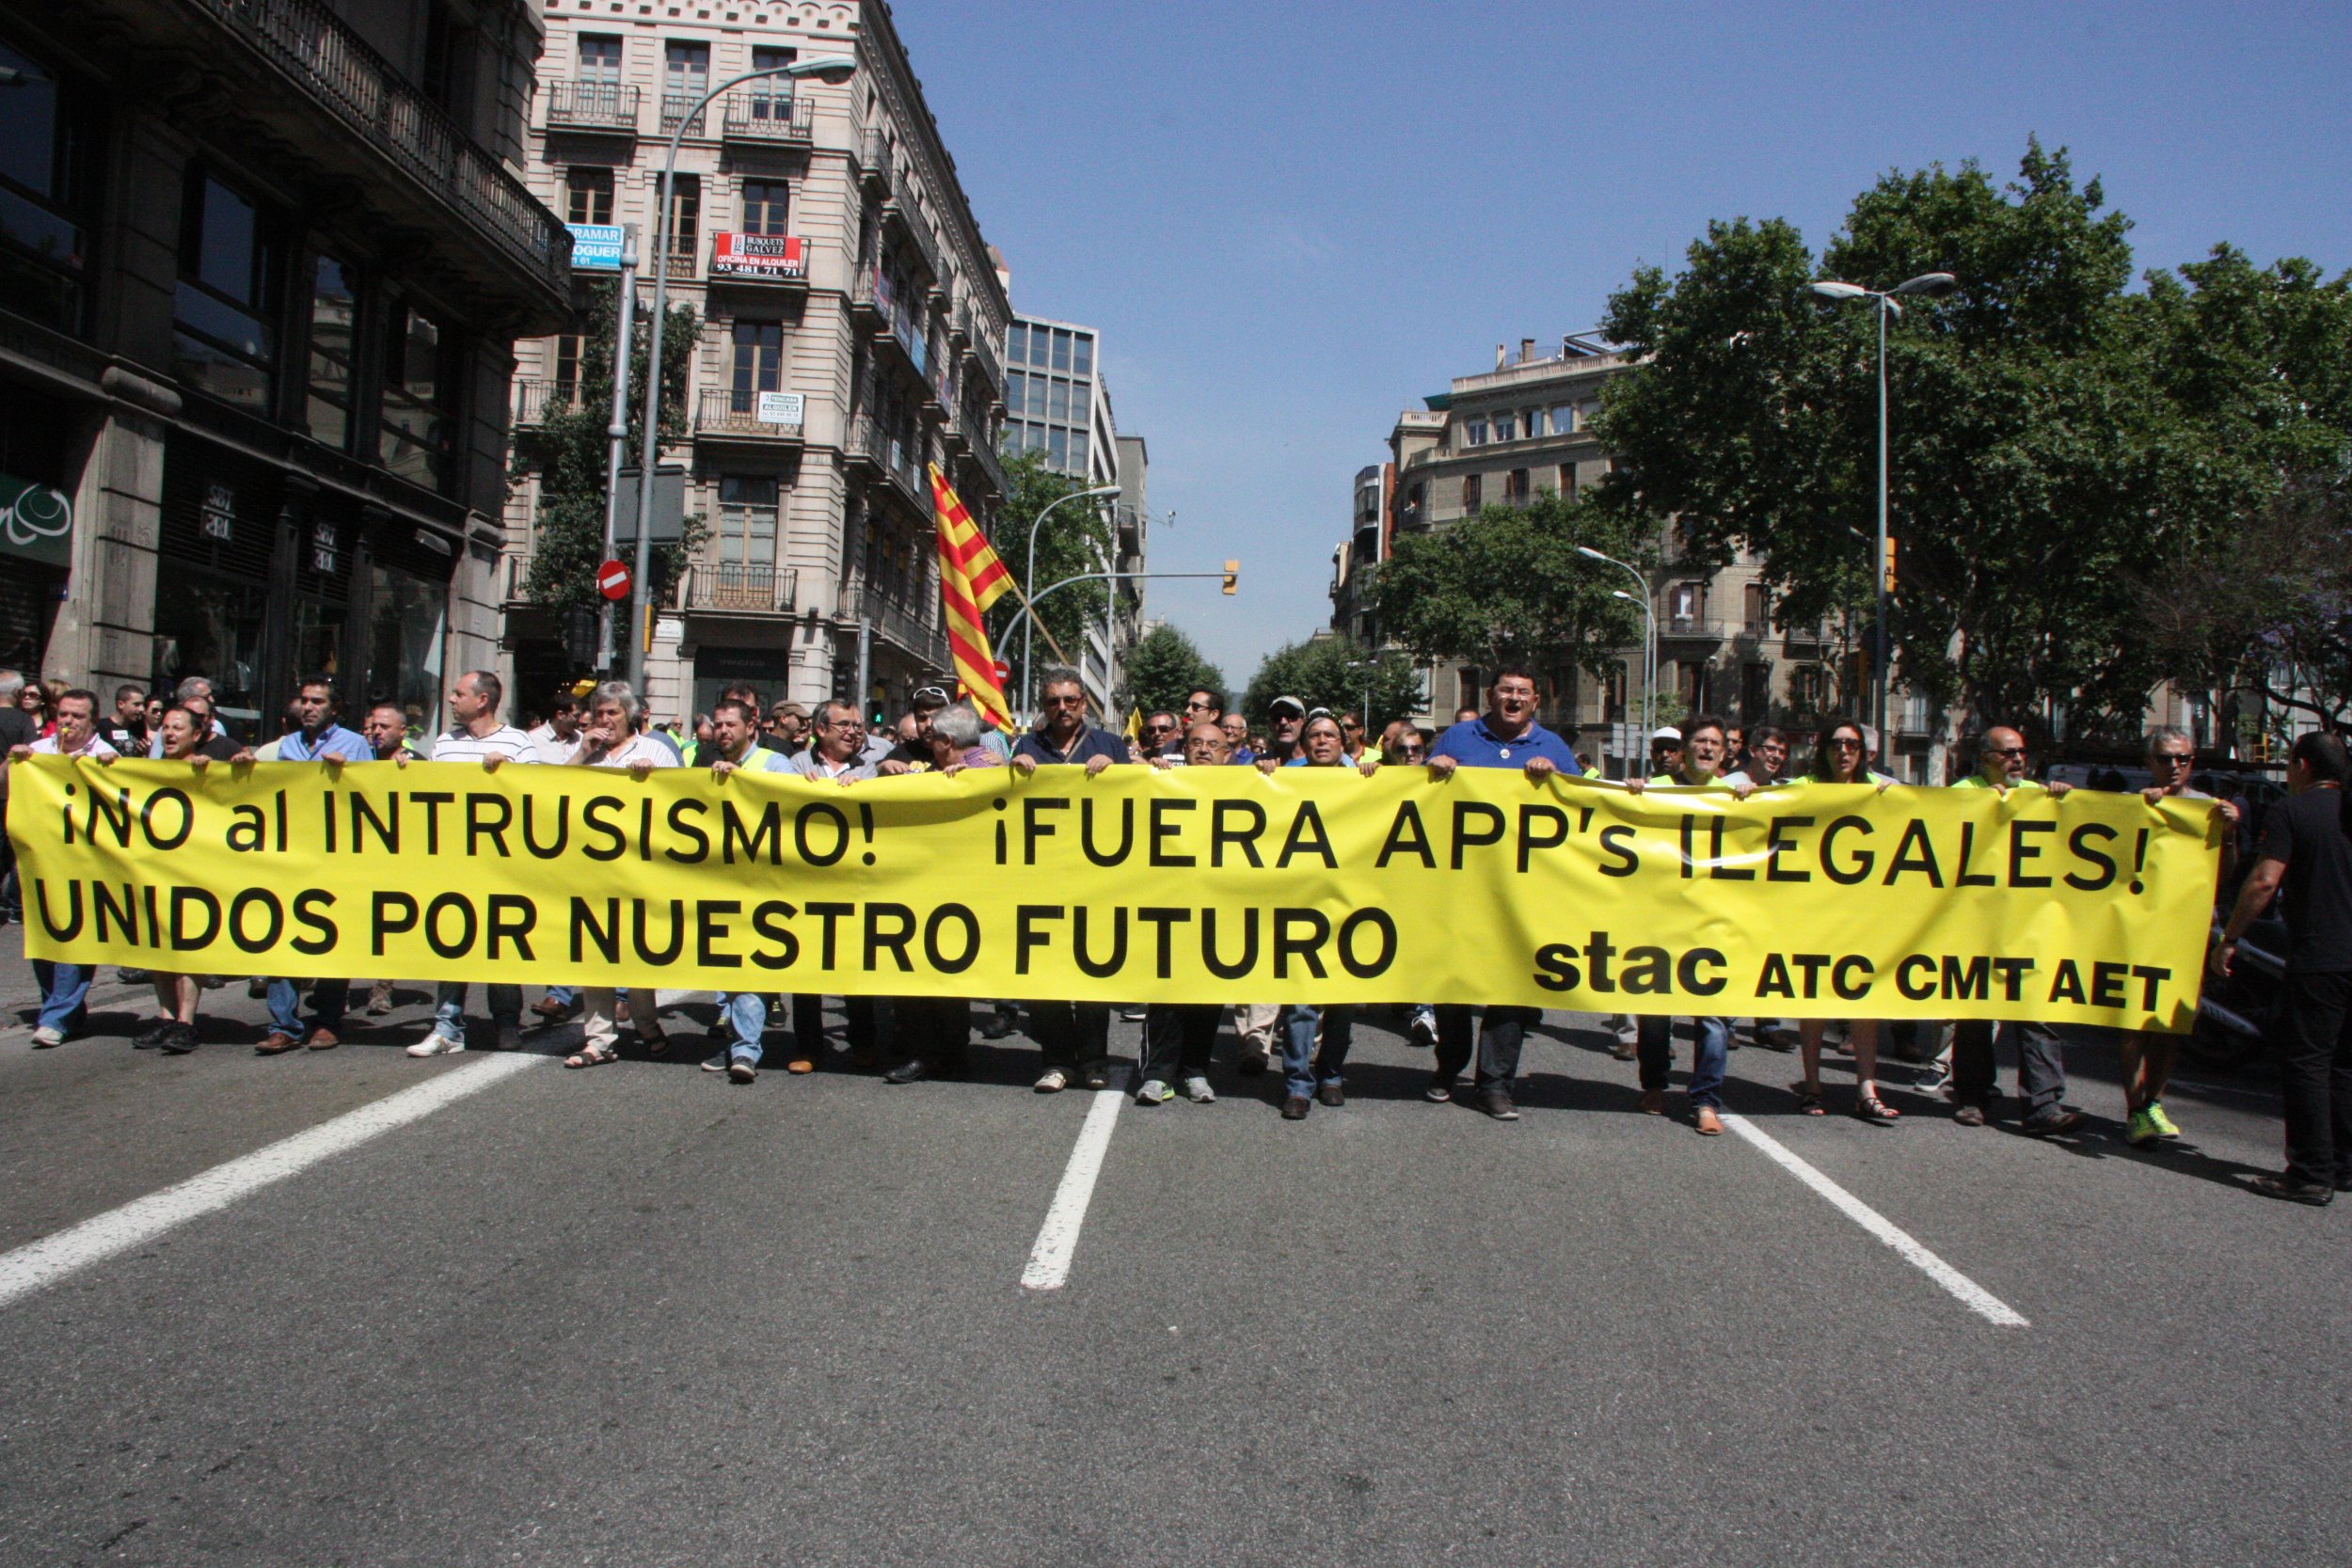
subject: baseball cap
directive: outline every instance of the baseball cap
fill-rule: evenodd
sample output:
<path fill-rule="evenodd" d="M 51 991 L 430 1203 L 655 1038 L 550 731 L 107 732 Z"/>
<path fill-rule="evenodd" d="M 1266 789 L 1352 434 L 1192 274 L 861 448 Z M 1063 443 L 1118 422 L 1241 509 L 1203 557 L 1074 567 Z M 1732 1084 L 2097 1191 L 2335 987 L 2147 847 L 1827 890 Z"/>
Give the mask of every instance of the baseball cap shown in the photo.
<path fill-rule="evenodd" d="M 1662 726 L 1654 732 L 1650 738 L 1653 743 L 1662 740 L 1680 742 L 1683 738 L 1681 732 L 1673 726 Z"/>
<path fill-rule="evenodd" d="M 1279 714 L 1286 709 L 1292 713 L 1303 717 L 1306 713 L 1306 706 L 1298 697 L 1288 695 L 1281 695 L 1274 698 L 1267 706 L 1269 714 Z"/>

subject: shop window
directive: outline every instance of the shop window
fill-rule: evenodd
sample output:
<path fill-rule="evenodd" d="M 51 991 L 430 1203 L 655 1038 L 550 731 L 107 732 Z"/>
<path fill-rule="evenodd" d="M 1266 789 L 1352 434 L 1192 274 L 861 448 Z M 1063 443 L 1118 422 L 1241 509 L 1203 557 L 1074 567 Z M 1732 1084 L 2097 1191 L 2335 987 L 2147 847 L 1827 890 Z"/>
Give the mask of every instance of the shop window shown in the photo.
<path fill-rule="evenodd" d="M 353 427 L 351 419 L 355 338 L 358 310 L 358 292 L 355 271 L 339 260 L 323 253 L 315 257 L 309 323 L 309 371 L 306 423 L 311 437 L 340 450 L 349 450 Z"/>
<path fill-rule="evenodd" d="M 0 64 L 14 79 L 0 89 L 0 294 L 11 310 L 67 333 L 78 333 L 85 327 L 87 254 L 84 220 L 89 201 L 90 138 L 78 90 L 30 58 L 0 43 Z"/>
<path fill-rule="evenodd" d="M 454 439 L 457 428 L 453 342 L 438 323 L 409 302 L 395 302 L 386 314 L 382 377 L 381 457 L 386 469 L 431 489 L 447 492 L 453 480 Z"/>
<path fill-rule="evenodd" d="M 191 170 L 183 199 L 179 281 L 175 296 L 175 368 L 182 380 L 213 396 L 265 417 L 270 413 L 278 357 L 276 319 L 283 273 L 283 247 L 272 215 L 197 168 Z"/>
<path fill-rule="evenodd" d="M 368 626 L 370 700 L 395 703 L 410 715 L 413 727 L 429 736 L 438 727 L 447 585 L 380 564 L 371 564 Z"/>
<path fill-rule="evenodd" d="M 585 225 L 609 225 L 613 221 L 614 170 L 604 166 L 573 166 L 565 168 L 566 216 L 568 223 Z"/>

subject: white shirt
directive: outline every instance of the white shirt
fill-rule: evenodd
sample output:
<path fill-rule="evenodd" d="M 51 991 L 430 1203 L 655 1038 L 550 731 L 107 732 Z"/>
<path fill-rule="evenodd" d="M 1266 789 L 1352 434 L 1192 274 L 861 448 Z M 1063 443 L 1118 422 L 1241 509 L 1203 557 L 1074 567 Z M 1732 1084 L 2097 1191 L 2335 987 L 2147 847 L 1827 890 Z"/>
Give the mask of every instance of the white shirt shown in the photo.
<path fill-rule="evenodd" d="M 580 744 L 580 731 L 577 726 L 569 738 L 558 736 L 550 723 L 543 722 L 527 732 L 528 737 L 537 749 L 540 762 L 550 764 L 562 764 L 570 762 Z"/>
<path fill-rule="evenodd" d="M 530 764 L 540 761 L 538 750 L 526 733 L 510 725 L 501 725 L 485 736 L 477 737 L 463 728 L 454 729 L 436 738 L 431 755 L 433 761 L 478 762 L 496 754 L 505 762 Z"/>
<path fill-rule="evenodd" d="M 586 742 L 580 742 L 566 760 L 584 766 L 619 768 L 628 768 L 642 765 L 653 768 L 675 768 L 683 766 L 671 749 L 649 735 L 639 734 L 618 748 L 593 761 L 585 760 Z"/>
<path fill-rule="evenodd" d="M 30 750 L 34 754 L 54 755 L 69 755 L 91 758 L 116 758 L 120 755 L 116 749 L 93 732 L 91 738 L 81 751 L 70 753 L 62 752 L 56 735 L 53 735 L 39 738 L 30 743 Z"/>

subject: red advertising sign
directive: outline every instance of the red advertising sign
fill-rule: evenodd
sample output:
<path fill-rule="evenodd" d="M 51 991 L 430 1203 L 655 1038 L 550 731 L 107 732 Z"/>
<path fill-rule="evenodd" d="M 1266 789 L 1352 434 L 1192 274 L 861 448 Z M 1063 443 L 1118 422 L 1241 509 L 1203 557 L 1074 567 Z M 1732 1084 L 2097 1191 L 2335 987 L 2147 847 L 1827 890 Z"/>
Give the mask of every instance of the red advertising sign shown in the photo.
<path fill-rule="evenodd" d="M 806 277 L 806 242 L 800 236 L 740 233 L 723 231 L 715 233 L 710 276 L 775 279 L 799 279 Z"/>

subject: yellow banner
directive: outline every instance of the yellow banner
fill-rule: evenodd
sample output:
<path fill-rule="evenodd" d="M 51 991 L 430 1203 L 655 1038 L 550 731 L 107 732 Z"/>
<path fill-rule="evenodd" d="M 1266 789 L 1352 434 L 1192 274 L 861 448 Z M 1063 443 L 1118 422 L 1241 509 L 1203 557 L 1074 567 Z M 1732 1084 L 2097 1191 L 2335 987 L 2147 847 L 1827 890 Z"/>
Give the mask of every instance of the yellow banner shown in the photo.
<path fill-rule="evenodd" d="M 2185 1030 L 2196 1009 L 2221 832 L 2209 805 L 2111 794 L 1786 785 L 1738 802 L 1720 790 L 1649 789 L 1469 768 L 1436 783 L 1422 769 L 1110 768 L 1093 780 L 1073 767 L 912 776 L 841 785 L 778 775 L 454 765 L 84 763 L 43 758 L 13 767 L 8 823 L 23 877 L 27 956 L 210 974 L 612 983 L 639 987 L 1118 1001 L 1499 1003 L 1633 1013 L 2027 1019 Z"/>

